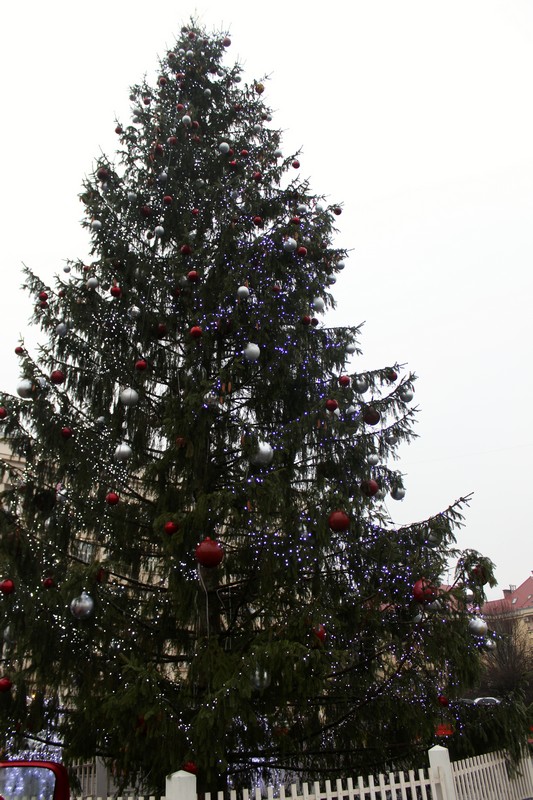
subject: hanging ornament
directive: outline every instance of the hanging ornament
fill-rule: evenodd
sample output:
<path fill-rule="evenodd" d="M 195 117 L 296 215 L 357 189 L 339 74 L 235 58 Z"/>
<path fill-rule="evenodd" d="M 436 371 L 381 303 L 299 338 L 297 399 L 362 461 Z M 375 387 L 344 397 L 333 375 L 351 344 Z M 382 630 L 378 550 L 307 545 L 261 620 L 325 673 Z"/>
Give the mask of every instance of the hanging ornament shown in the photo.
<path fill-rule="evenodd" d="M 164 532 L 169 536 L 170 536 L 176 533 L 179 529 L 179 524 L 172 520 L 170 520 L 165 523 L 164 528 Z"/>
<path fill-rule="evenodd" d="M 297 242 L 294 238 L 290 237 L 286 238 L 283 243 L 283 248 L 285 252 L 293 252 L 296 250 L 297 246 Z"/>
<path fill-rule="evenodd" d="M 79 620 L 85 620 L 93 613 L 94 607 L 94 601 L 91 596 L 84 591 L 82 591 L 81 595 L 73 599 L 70 604 L 70 611 L 75 618 Z"/>
<path fill-rule="evenodd" d="M 132 448 L 126 443 L 122 443 L 117 446 L 114 452 L 114 457 L 115 461 L 122 462 L 128 460 L 132 455 Z"/>
<path fill-rule="evenodd" d="M 250 681 L 253 689 L 257 691 L 262 691 L 270 686 L 271 680 L 270 675 L 266 669 L 257 666 L 251 676 Z"/>
<path fill-rule="evenodd" d="M 101 221 L 97 220 L 94 220 L 91 224 L 91 226 L 92 230 L 96 232 L 100 230 L 102 226 L 102 225 Z"/>
<path fill-rule="evenodd" d="M 0 592 L 7 595 L 12 594 L 15 590 L 15 585 L 12 579 L 5 579 L 0 582 Z"/>
<path fill-rule="evenodd" d="M 22 379 L 18 384 L 16 388 L 17 394 L 23 399 L 27 399 L 31 398 L 33 390 L 33 386 L 32 382 L 28 379 Z"/>
<path fill-rule="evenodd" d="M 494 651 L 496 649 L 497 645 L 495 640 L 489 638 L 485 640 L 484 645 L 485 649 L 490 651 Z"/>
<path fill-rule="evenodd" d="M 414 393 L 412 389 L 407 386 L 403 385 L 398 389 L 398 394 L 401 400 L 406 403 L 411 401 L 414 397 Z"/>
<path fill-rule="evenodd" d="M 68 330 L 67 324 L 65 322 L 62 322 L 58 323 L 55 330 L 57 335 L 61 337 L 65 336 L 67 334 Z"/>
<path fill-rule="evenodd" d="M 330 529 L 336 532 L 344 532 L 348 530 L 350 525 L 350 518 L 344 511 L 340 510 L 336 510 L 331 512 L 328 518 L 328 522 Z"/>
<path fill-rule="evenodd" d="M 430 603 L 436 598 L 437 590 L 426 578 L 421 578 L 414 583 L 412 592 L 414 600 L 421 603 Z"/>
<path fill-rule="evenodd" d="M 0 407 L 0 421 L 1 421 L 5 420 L 8 414 L 7 409 L 4 407 Z"/>
<path fill-rule="evenodd" d="M 12 681 L 6 676 L 4 676 L 0 678 L 0 692 L 3 693 L 7 693 L 12 687 Z"/>
<path fill-rule="evenodd" d="M 259 359 L 260 355 L 260 347 L 255 343 L 250 342 L 244 347 L 243 354 L 246 360 L 250 362 L 255 362 Z"/>
<path fill-rule="evenodd" d="M 63 439 L 70 439 L 73 435 L 73 429 L 67 426 L 63 426 L 65 427 L 62 427 L 60 433 Z"/>
<path fill-rule="evenodd" d="M 221 154 L 225 154 L 224 155 L 229 153 L 231 148 L 230 147 L 229 143 L 228 143 L 224 141 L 219 144 L 218 148 Z"/>
<path fill-rule="evenodd" d="M 43 579 L 42 583 L 43 587 L 47 589 L 51 588 L 55 588 L 56 584 L 54 579 L 50 576 L 48 576 Z"/>
<path fill-rule="evenodd" d="M 270 444 L 263 442 L 258 442 L 257 450 L 254 454 L 250 456 L 250 463 L 257 466 L 267 466 L 272 462 L 274 455 L 274 451 Z"/>
<path fill-rule="evenodd" d="M 356 393 L 360 394 L 364 394 L 369 388 L 369 383 L 365 376 L 358 376 L 352 380 L 352 386 Z"/>
<path fill-rule="evenodd" d="M 86 281 L 86 285 L 88 289 L 92 290 L 97 288 L 99 286 L 99 282 L 97 278 L 93 276 Z"/>
<path fill-rule="evenodd" d="M 315 297 L 312 302 L 312 306 L 317 313 L 323 313 L 325 309 L 325 302 L 323 298 L 319 297 Z"/>
<path fill-rule="evenodd" d="M 329 398 L 328 400 L 327 398 L 325 405 L 326 405 L 326 409 L 332 413 L 336 411 L 338 409 L 339 405 L 337 400 L 333 398 Z"/>
<path fill-rule="evenodd" d="M 194 326 L 190 328 L 189 333 L 190 337 L 195 340 L 199 340 L 202 336 L 203 335 L 203 331 L 201 327 L 199 326 Z"/>
<path fill-rule="evenodd" d="M 392 488 L 390 493 L 393 500 L 402 501 L 405 496 L 405 492 L 406 493 L 404 488 L 400 486 L 397 486 Z"/>
<path fill-rule="evenodd" d="M 51 383 L 55 385 L 59 385 L 65 381 L 65 373 L 61 370 L 58 369 L 51 372 L 50 379 Z"/>
<path fill-rule="evenodd" d="M 369 425 L 376 425 L 380 421 L 381 417 L 380 412 L 372 406 L 369 406 L 364 409 L 362 416 L 365 423 Z"/>
<path fill-rule="evenodd" d="M 118 504 L 120 499 L 118 494 L 113 491 L 109 491 L 106 496 L 105 499 L 108 505 L 112 505 L 113 506 Z"/>
<path fill-rule="evenodd" d="M 473 635 L 478 636 L 486 636 L 488 630 L 488 626 L 485 620 L 480 617 L 474 617 L 470 619 L 468 626 L 469 630 Z"/>
<path fill-rule="evenodd" d="M 348 387 L 350 384 L 350 377 L 347 375 L 340 375 L 338 379 L 339 385 L 343 387 Z"/>
<path fill-rule="evenodd" d="M 443 707 L 448 707 L 449 705 L 449 701 L 447 697 L 441 694 L 442 695 L 438 695 L 437 700 L 438 704 L 442 706 Z"/>
<path fill-rule="evenodd" d="M 250 291 L 248 287 L 244 285 L 241 286 L 237 288 L 237 295 L 238 299 L 246 299 L 250 296 Z"/>
<path fill-rule="evenodd" d="M 397 371 L 392 368 L 388 368 L 390 369 L 385 370 L 385 377 L 387 381 L 392 382 L 396 381 L 398 377 Z"/>
<path fill-rule="evenodd" d="M 379 456 L 375 453 L 370 453 L 367 458 L 367 462 L 369 466 L 376 466 L 379 462 L 380 461 Z"/>
<path fill-rule="evenodd" d="M 327 632 L 325 626 L 321 623 L 312 629 L 313 634 L 319 642 L 323 644 L 327 636 Z"/>
<path fill-rule="evenodd" d="M 161 238 L 164 236 L 165 232 L 164 226 L 155 226 L 154 233 L 157 238 Z"/>
<path fill-rule="evenodd" d="M 138 371 L 145 371 L 148 367 L 148 363 L 145 359 L 141 358 L 142 359 L 138 359 L 135 363 L 135 369 Z"/>
<path fill-rule="evenodd" d="M 347 354 L 351 355 L 351 354 L 355 353 L 356 349 L 356 347 L 355 343 L 350 343 L 346 345 L 345 350 Z"/>
<path fill-rule="evenodd" d="M 485 568 L 482 564 L 478 564 L 473 567 L 469 575 L 469 579 L 470 583 L 477 585 L 482 586 L 488 583 L 488 577 L 487 572 Z"/>
<path fill-rule="evenodd" d="M 219 543 L 207 536 L 195 549 L 195 558 L 200 565 L 207 568 L 214 568 L 220 564 L 224 557 L 224 551 Z"/>
<path fill-rule="evenodd" d="M 378 492 L 380 487 L 376 480 L 372 479 L 368 479 L 361 482 L 360 487 L 363 494 L 368 497 L 374 497 Z"/>
<path fill-rule="evenodd" d="M 138 392 L 132 388 L 128 387 L 120 392 L 119 398 L 121 402 L 124 406 L 129 407 L 135 406 L 138 402 L 139 398 Z"/>

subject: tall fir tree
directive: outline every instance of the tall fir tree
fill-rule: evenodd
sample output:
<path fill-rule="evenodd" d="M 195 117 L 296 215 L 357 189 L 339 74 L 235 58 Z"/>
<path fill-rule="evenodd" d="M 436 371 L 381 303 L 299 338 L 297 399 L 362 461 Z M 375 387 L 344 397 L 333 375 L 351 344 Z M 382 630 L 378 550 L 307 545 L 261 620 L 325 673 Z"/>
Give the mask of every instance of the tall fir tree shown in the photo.
<path fill-rule="evenodd" d="M 115 161 L 100 156 L 81 196 L 91 243 L 91 258 L 69 263 L 52 288 L 27 269 L 25 286 L 35 302 L 34 318 L 46 340 L 34 358 L 20 343 L 21 375 L 17 397 L 2 394 L 0 416 L 13 459 L 6 459 L 0 546 L 0 609 L 3 637 L 0 729 L 15 748 L 20 739 L 44 729 L 64 747 L 65 760 L 102 755 L 122 779 L 160 788 L 165 774 L 194 762 L 202 787 L 244 782 L 259 771 L 289 770 L 314 776 L 371 770 L 388 761 L 409 764 L 433 737 L 448 696 L 476 678 L 487 626 L 471 609 L 483 599 L 483 582 L 493 583 L 492 562 L 475 552 L 454 551 L 454 526 L 460 523 L 462 500 L 427 521 L 394 527 L 384 500 L 404 497 L 402 474 L 391 466 L 398 443 L 412 438 L 414 376 L 395 365 L 363 372 L 357 369 L 358 329 L 325 325 L 323 313 L 335 307 L 331 289 L 348 255 L 333 243 L 340 207 L 313 193 L 299 171 L 298 155 L 282 155 L 280 135 L 263 100 L 264 82 L 241 83 L 241 67 L 223 63 L 229 37 L 209 36 L 192 23 L 162 60 L 156 86 L 143 83 L 132 88 L 132 123 L 115 127 L 121 146 Z M 439 586 L 451 555 L 459 561 L 453 587 Z"/>

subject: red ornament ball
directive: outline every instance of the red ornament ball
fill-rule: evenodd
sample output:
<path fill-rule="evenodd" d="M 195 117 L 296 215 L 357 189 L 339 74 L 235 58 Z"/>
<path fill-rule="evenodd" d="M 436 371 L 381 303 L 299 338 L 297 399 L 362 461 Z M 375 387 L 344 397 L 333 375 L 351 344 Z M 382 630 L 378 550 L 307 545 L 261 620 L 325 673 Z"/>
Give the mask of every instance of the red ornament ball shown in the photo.
<path fill-rule="evenodd" d="M 167 205 L 169 205 L 171 204 L 173 200 L 172 196 L 168 195 L 165 195 L 163 198 L 163 203 Z"/>
<path fill-rule="evenodd" d="M 195 556 L 198 563 L 202 566 L 209 568 L 213 568 L 219 565 L 223 559 L 224 555 L 224 550 L 217 542 L 209 537 L 207 537 L 195 548 Z"/>
<path fill-rule="evenodd" d="M 385 375 L 386 379 L 391 382 L 397 381 L 398 375 L 397 373 L 393 368 L 386 370 Z"/>
<path fill-rule="evenodd" d="M 198 774 L 198 768 L 195 762 L 191 761 L 188 761 L 183 764 L 182 769 L 182 770 L 190 773 L 195 775 Z"/>
<path fill-rule="evenodd" d="M 135 364 L 135 369 L 139 371 L 143 371 L 147 369 L 148 365 L 148 362 L 144 359 L 138 359 Z"/>
<path fill-rule="evenodd" d="M 317 325 L 318 327 L 319 322 L 318 318 L 312 317 L 311 320 L 311 325 L 316 327 Z"/>
<path fill-rule="evenodd" d="M 72 437 L 73 433 L 73 432 L 72 428 L 66 426 L 61 428 L 61 434 L 62 438 L 66 439 L 70 439 Z"/>
<path fill-rule="evenodd" d="M 0 420 L 5 420 L 8 414 L 7 409 L 4 407 L 0 407 Z"/>
<path fill-rule="evenodd" d="M 253 222 L 255 226 L 260 227 L 258 226 L 262 226 L 263 222 L 262 218 L 259 216 L 254 216 L 253 218 Z"/>
<path fill-rule="evenodd" d="M 0 692 L 5 693 L 9 691 L 12 687 L 12 682 L 8 677 L 4 676 L 0 679 Z"/>
<path fill-rule="evenodd" d="M 338 409 L 339 405 L 337 400 L 332 398 L 330 398 L 326 400 L 326 409 L 332 413 Z"/>
<path fill-rule="evenodd" d="M 151 207 L 147 205 L 143 205 L 140 209 L 141 216 L 145 217 L 143 218 L 148 218 L 152 215 L 152 211 Z"/>
<path fill-rule="evenodd" d="M 173 136 L 169 136 L 171 137 L 168 137 L 167 142 L 170 146 L 176 146 L 178 141 L 177 137 Z"/>
<path fill-rule="evenodd" d="M 198 272 L 196 270 L 192 270 L 188 272 L 187 276 L 187 280 L 191 283 L 196 283 L 198 282 L 200 277 Z"/>
<path fill-rule="evenodd" d="M 363 494 L 368 497 L 372 497 L 376 495 L 379 490 L 379 484 L 373 479 L 369 479 L 361 482 L 360 487 Z"/>
<path fill-rule="evenodd" d="M 176 107 L 178 111 L 182 111 L 186 108 L 185 107 L 182 103 L 177 103 L 177 105 Z"/>
<path fill-rule="evenodd" d="M 381 417 L 380 412 L 372 406 L 368 406 L 363 413 L 363 419 L 366 424 L 372 425 L 376 425 L 380 421 Z"/>
<path fill-rule="evenodd" d="M 180 251 L 182 255 L 190 255 L 192 251 L 191 247 L 187 244 L 183 244 L 180 248 Z"/>
<path fill-rule="evenodd" d="M 54 370 L 51 374 L 50 379 L 53 385 L 58 385 L 65 381 L 65 373 L 61 370 Z"/>
<path fill-rule="evenodd" d="M 43 579 L 43 587 L 46 588 L 55 588 L 55 582 L 53 578 L 49 576 Z"/>
<path fill-rule="evenodd" d="M 307 326 L 311 324 L 311 317 L 307 315 L 304 315 L 301 320 L 302 324 L 306 325 Z"/>
<path fill-rule="evenodd" d="M 12 579 L 5 579 L 0 582 L 0 591 L 4 594 L 12 594 L 15 590 L 15 585 Z"/>
<path fill-rule="evenodd" d="M 192 212 L 193 216 L 198 216 L 199 214 L 200 213 L 198 208 L 193 208 L 191 214 Z"/>
<path fill-rule="evenodd" d="M 341 375 L 338 379 L 339 385 L 343 387 L 347 387 L 350 385 L 351 381 L 348 375 Z"/>
<path fill-rule="evenodd" d="M 165 523 L 164 527 L 164 531 L 167 535 L 171 536 L 179 530 L 179 524 L 174 521 L 170 520 Z"/>
<path fill-rule="evenodd" d="M 247 157 L 249 155 L 249 151 L 245 149 L 242 149 L 240 153 L 241 157 Z"/>
<path fill-rule="evenodd" d="M 155 331 L 157 339 L 162 339 L 166 337 L 167 333 L 167 326 L 163 323 L 159 323 L 156 327 Z"/>
<path fill-rule="evenodd" d="M 340 207 L 336 207 L 333 209 L 333 213 L 336 215 L 340 215 L 342 213 L 342 209 Z"/>
<path fill-rule="evenodd" d="M 325 626 L 322 624 L 320 624 L 313 628 L 313 633 L 316 638 L 322 643 L 325 641 L 327 633 L 326 630 Z"/>
<path fill-rule="evenodd" d="M 340 510 L 336 510 L 331 512 L 328 518 L 328 522 L 330 529 L 336 532 L 343 532 L 348 530 L 350 523 L 350 518 L 344 511 Z"/>
<path fill-rule="evenodd" d="M 112 296 L 116 298 L 120 297 L 122 293 L 120 286 L 116 285 L 111 287 L 110 291 Z"/>
<path fill-rule="evenodd" d="M 229 37 L 225 37 L 222 41 L 222 45 L 225 47 L 229 47 L 231 44 L 231 40 Z"/>
<path fill-rule="evenodd" d="M 112 491 L 106 495 L 106 502 L 110 505 L 117 505 L 119 502 L 119 496 L 116 492 Z"/>
<path fill-rule="evenodd" d="M 101 182 L 105 182 L 110 179 L 110 174 L 108 169 L 104 167 L 100 167 L 97 171 L 97 177 Z"/>
<path fill-rule="evenodd" d="M 307 248 L 304 246 L 299 246 L 297 249 L 297 254 L 302 257 L 307 255 Z"/>
<path fill-rule="evenodd" d="M 119 135 L 123 133 L 123 130 L 121 126 L 117 126 L 115 129 L 115 133 Z"/>
<path fill-rule="evenodd" d="M 18 345 L 15 349 L 15 353 L 18 355 L 22 355 L 25 352 L 23 347 L 19 346 Z"/>
<path fill-rule="evenodd" d="M 449 701 L 447 697 L 443 695 L 439 695 L 437 699 L 439 705 L 446 707 L 449 705 Z"/>
<path fill-rule="evenodd" d="M 262 177 L 262 173 L 259 171 L 255 171 L 252 176 L 254 181 L 259 182 L 261 181 Z"/>
<path fill-rule="evenodd" d="M 293 168 L 297 169 L 300 167 L 300 163 L 299 160 L 295 159 L 294 161 L 293 159 L 292 166 Z"/>
<path fill-rule="evenodd" d="M 46 291 L 41 291 L 38 296 L 39 300 L 41 301 L 45 301 L 48 299 L 48 295 Z"/>
<path fill-rule="evenodd" d="M 190 329 L 189 333 L 190 337 L 194 339 L 199 339 L 202 337 L 203 331 L 201 327 L 199 326 L 194 326 Z"/>
<path fill-rule="evenodd" d="M 487 573 L 485 569 L 482 565 L 475 565 L 471 571 L 469 577 L 470 582 L 476 584 L 481 585 L 485 585 L 488 581 Z"/>
<path fill-rule="evenodd" d="M 431 602 L 436 598 L 437 590 L 426 578 L 421 578 L 414 583 L 412 593 L 415 601 L 421 603 L 427 603 Z"/>

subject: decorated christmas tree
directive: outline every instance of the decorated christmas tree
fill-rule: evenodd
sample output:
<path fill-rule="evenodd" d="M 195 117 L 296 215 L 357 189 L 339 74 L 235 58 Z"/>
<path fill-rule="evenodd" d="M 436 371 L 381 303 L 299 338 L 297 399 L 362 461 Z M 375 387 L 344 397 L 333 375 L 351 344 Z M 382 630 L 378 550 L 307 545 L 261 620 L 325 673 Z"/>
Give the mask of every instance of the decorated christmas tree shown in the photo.
<path fill-rule="evenodd" d="M 161 62 L 156 86 L 133 86 L 131 123 L 116 122 L 120 147 L 114 159 L 99 157 L 81 195 L 91 247 L 89 259 L 69 262 L 52 287 L 27 269 L 25 280 L 44 343 L 34 355 L 20 342 L 21 377 L 16 396 L 1 395 L 0 419 L 11 456 L 5 460 L 0 547 L 0 614 L 4 640 L 0 683 L 1 731 L 13 751 L 28 737 L 49 738 L 63 747 L 65 761 L 101 755 L 121 780 L 161 788 L 165 774 L 186 766 L 197 771 L 201 787 L 243 783 L 261 772 L 275 775 L 282 770 L 319 777 L 412 763 L 447 721 L 447 700 L 476 677 L 487 632 L 474 607 L 483 600 L 483 583 L 493 582 L 491 561 L 474 552 L 455 552 L 453 528 L 460 523 L 462 500 L 427 521 L 395 527 L 387 507 L 404 497 L 403 477 L 393 463 L 398 444 L 412 438 L 414 376 L 395 364 L 364 372 L 358 369 L 358 327 L 330 327 L 333 285 L 347 261 L 347 251 L 334 243 L 335 222 L 343 207 L 313 192 L 300 171 L 299 154 L 285 154 L 259 79 L 244 84 L 239 65 L 226 65 L 227 35 L 209 36 L 191 24 Z M 451 555 L 458 563 L 453 586 L 441 586 Z"/>

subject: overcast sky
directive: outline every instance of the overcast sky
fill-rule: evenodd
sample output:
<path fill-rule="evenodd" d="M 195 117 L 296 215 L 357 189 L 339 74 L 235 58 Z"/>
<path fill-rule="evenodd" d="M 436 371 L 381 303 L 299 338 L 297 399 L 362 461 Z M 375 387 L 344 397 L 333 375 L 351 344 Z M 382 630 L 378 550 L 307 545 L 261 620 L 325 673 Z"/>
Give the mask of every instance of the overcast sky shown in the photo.
<path fill-rule="evenodd" d="M 4 365 L 2 387 L 13 392 L 19 375 L 14 349 L 20 333 L 29 341 L 30 300 L 20 291 L 22 261 L 49 281 L 68 258 L 85 257 L 87 244 L 78 197 L 83 179 L 101 150 L 111 155 L 116 147 L 115 117 L 129 121 L 129 85 L 157 73 L 157 61 L 192 14 L 209 29 L 228 29 L 233 40 L 225 61 L 240 60 L 248 80 L 269 74 L 264 100 L 275 110 L 274 123 L 284 131 L 284 153 L 303 147 L 301 173 L 311 179 L 311 188 L 344 205 L 337 244 L 351 249 L 351 257 L 335 288 L 339 306 L 331 319 L 340 325 L 364 322 L 360 368 L 378 368 L 398 361 L 417 373 L 418 441 L 400 451 L 407 492 L 404 502 L 387 504 L 397 524 L 426 518 L 469 492 L 475 492 L 457 543 L 480 550 L 496 562 L 499 587 L 488 595 L 497 598 L 506 585 L 523 583 L 533 568 L 530 499 L 533 493 L 531 407 L 533 400 L 532 332 L 533 184 L 533 3 L 529 0 L 363 0 L 323 4 L 272 2 L 260 5 L 238 0 L 191 5 L 160 0 L 156 3 L 94 0 L 90 3 L 29 0 L 3 9 L 0 38 L 2 190 L 0 197 L 3 290 L 0 299 L 0 332 Z"/>

